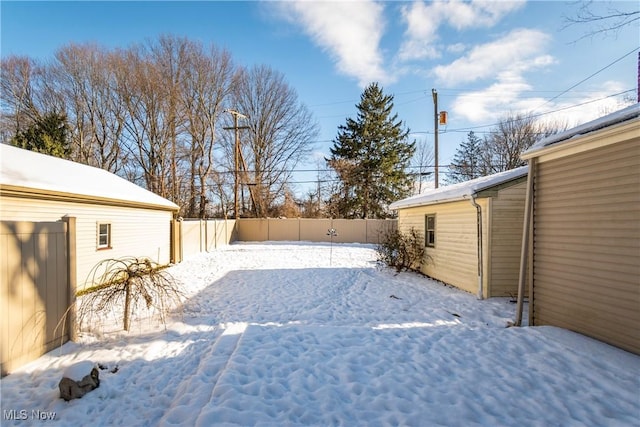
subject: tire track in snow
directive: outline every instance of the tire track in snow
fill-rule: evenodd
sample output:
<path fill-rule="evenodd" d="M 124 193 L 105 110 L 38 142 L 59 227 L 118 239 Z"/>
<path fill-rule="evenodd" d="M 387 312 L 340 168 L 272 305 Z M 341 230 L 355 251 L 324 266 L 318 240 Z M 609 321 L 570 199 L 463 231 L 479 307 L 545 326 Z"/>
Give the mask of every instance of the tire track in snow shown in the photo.
<path fill-rule="evenodd" d="M 211 344 L 208 351 L 202 351 L 196 371 L 180 384 L 176 393 L 177 401 L 169 408 L 157 425 L 166 426 L 196 425 L 200 412 L 193 412 L 194 407 L 204 408 L 211 399 L 218 381 L 237 348 L 242 334 L 247 325 L 244 324 L 233 324 L 226 328 L 224 332 Z"/>
<path fill-rule="evenodd" d="M 199 405 L 200 410 L 193 422 L 182 423 L 183 425 L 204 426 L 208 427 L 211 423 L 202 421 L 206 406 L 211 403 L 215 394 L 218 382 L 221 377 L 226 370 L 235 353 L 239 347 L 241 339 L 248 325 L 245 323 L 239 323 L 228 326 L 224 333 L 216 342 L 212 352 L 216 355 L 213 357 L 214 367 L 219 367 L 213 379 L 213 383 L 211 390 L 203 404 Z"/>

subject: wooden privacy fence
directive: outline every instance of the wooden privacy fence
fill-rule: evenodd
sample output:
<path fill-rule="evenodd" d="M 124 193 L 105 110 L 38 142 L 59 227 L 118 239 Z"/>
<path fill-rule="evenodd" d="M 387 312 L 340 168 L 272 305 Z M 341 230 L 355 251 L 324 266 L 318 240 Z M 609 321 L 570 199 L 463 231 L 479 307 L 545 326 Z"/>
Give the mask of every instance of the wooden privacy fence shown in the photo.
<path fill-rule="evenodd" d="M 184 256 L 209 251 L 228 244 L 234 241 L 300 241 L 350 243 L 361 243 L 378 244 L 386 233 L 397 228 L 397 220 L 386 220 L 314 219 L 298 218 L 300 219 L 249 219 L 227 220 L 185 220 L 174 223 L 174 229 L 173 235 L 177 237 L 177 242 L 180 249 L 175 258 L 176 262 Z M 332 237 L 327 234 L 329 229 L 335 229 L 336 235 Z"/>
<path fill-rule="evenodd" d="M 184 256 L 202 252 L 206 252 L 228 244 L 235 240 L 235 220 L 184 220 L 179 222 L 179 233 L 181 244 L 181 249 L 180 260 Z"/>
<path fill-rule="evenodd" d="M 376 244 L 380 242 L 385 233 L 396 228 L 397 220 L 351 219 L 309 219 L 305 218 L 291 219 L 268 219 L 240 219 L 237 224 L 239 241 L 299 241 L 322 242 L 355 243 L 363 243 Z M 328 234 L 328 229 L 335 229 L 336 234 L 332 239 Z"/>
<path fill-rule="evenodd" d="M 73 253 L 69 254 L 68 247 L 75 247 L 75 218 L 65 218 L 66 221 L 52 222 L 20 222 L 4 221 L 0 222 L 0 251 L 2 258 L 0 265 L 0 359 L 2 376 L 68 341 L 71 319 L 66 322 L 62 321 L 73 298 L 75 287 L 70 278 L 69 270 L 74 268 L 73 261 Z"/>

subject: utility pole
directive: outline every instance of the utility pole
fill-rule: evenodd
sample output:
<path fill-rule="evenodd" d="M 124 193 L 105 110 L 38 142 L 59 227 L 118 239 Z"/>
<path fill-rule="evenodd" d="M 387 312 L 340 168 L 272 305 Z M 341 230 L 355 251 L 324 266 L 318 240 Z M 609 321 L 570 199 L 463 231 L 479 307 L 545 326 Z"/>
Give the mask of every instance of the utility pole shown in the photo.
<path fill-rule="evenodd" d="M 239 179 L 240 144 L 239 135 L 239 129 L 248 129 L 248 126 L 238 126 L 238 118 L 241 117 L 247 120 L 247 116 L 244 115 L 234 110 L 228 109 L 224 111 L 233 115 L 234 119 L 234 127 L 224 127 L 225 130 L 235 130 L 234 167 L 234 218 L 238 219 L 239 204 L 238 201 Z"/>
<path fill-rule="evenodd" d="M 437 189 L 439 185 L 439 178 L 438 171 L 439 167 L 438 162 L 438 136 L 439 130 L 438 128 L 439 124 L 438 101 L 438 95 L 436 89 L 432 87 L 432 94 L 434 105 L 434 137 L 435 159 L 435 188 Z"/>

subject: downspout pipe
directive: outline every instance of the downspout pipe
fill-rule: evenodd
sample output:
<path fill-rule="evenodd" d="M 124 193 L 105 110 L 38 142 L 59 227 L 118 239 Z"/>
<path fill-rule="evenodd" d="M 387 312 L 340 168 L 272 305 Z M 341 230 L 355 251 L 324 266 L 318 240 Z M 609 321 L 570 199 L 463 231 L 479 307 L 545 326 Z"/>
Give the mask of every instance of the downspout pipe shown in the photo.
<path fill-rule="evenodd" d="M 477 295 L 478 299 L 483 300 L 483 284 L 484 278 L 483 261 L 482 224 L 482 210 L 480 205 L 476 201 L 476 194 L 472 194 L 470 198 L 471 204 L 476 208 L 477 214 L 477 244 L 478 258 L 477 262 L 478 276 L 478 286 Z"/>
<path fill-rule="evenodd" d="M 530 237 L 533 211 L 533 188 L 535 169 L 535 157 L 529 160 L 529 165 L 527 179 L 527 184 L 525 200 L 525 206 L 523 226 L 522 237 L 520 265 L 518 284 L 518 289 L 516 311 L 516 317 L 514 323 L 515 326 L 522 326 L 522 320 L 524 293 L 526 281 L 527 266 L 529 258 L 529 241 Z M 530 283 L 529 286 L 532 287 L 534 283 Z M 532 308 L 530 300 L 530 310 Z"/>

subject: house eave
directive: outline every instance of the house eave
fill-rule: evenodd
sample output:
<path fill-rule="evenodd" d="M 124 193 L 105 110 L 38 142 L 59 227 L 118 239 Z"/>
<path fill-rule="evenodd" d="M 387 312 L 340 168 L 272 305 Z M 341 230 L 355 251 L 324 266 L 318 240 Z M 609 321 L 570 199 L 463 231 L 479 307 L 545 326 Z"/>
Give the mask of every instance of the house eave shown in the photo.
<path fill-rule="evenodd" d="M 472 195 L 465 194 L 457 197 L 449 198 L 438 199 L 425 202 L 418 202 L 406 204 L 399 206 L 395 207 L 391 206 L 391 210 L 398 210 L 412 208 L 428 206 L 439 204 L 447 203 L 451 203 L 455 202 L 468 200 L 473 194 L 474 198 L 477 193 L 473 193 Z"/>
<path fill-rule="evenodd" d="M 636 138 L 640 131 L 640 120 L 634 119 L 596 130 L 592 132 L 574 136 L 571 139 L 552 144 L 545 147 L 523 153 L 520 158 L 527 161 L 533 158 L 537 158 L 541 161 L 546 161 L 565 156 L 569 154 L 575 154 L 606 146 L 623 140 Z"/>
<path fill-rule="evenodd" d="M 512 186 L 520 183 L 526 181 L 528 175 L 519 176 L 509 180 L 472 191 L 461 195 L 426 201 L 419 201 L 406 203 L 398 202 L 390 205 L 390 209 L 397 211 L 403 209 L 413 208 L 434 205 L 438 204 L 449 203 L 467 200 L 471 198 L 481 198 L 494 197 L 498 192 L 504 188 Z"/>
<path fill-rule="evenodd" d="M 172 206 L 152 203 L 101 197 L 38 189 L 19 186 L 0 184 L 0 197 L 9 197 L 72 203 L 91 204 L 96 204 L 108 206 L 167 211 L 173 213 L 177 213 L 180 208 L 176 205 Z"/>

